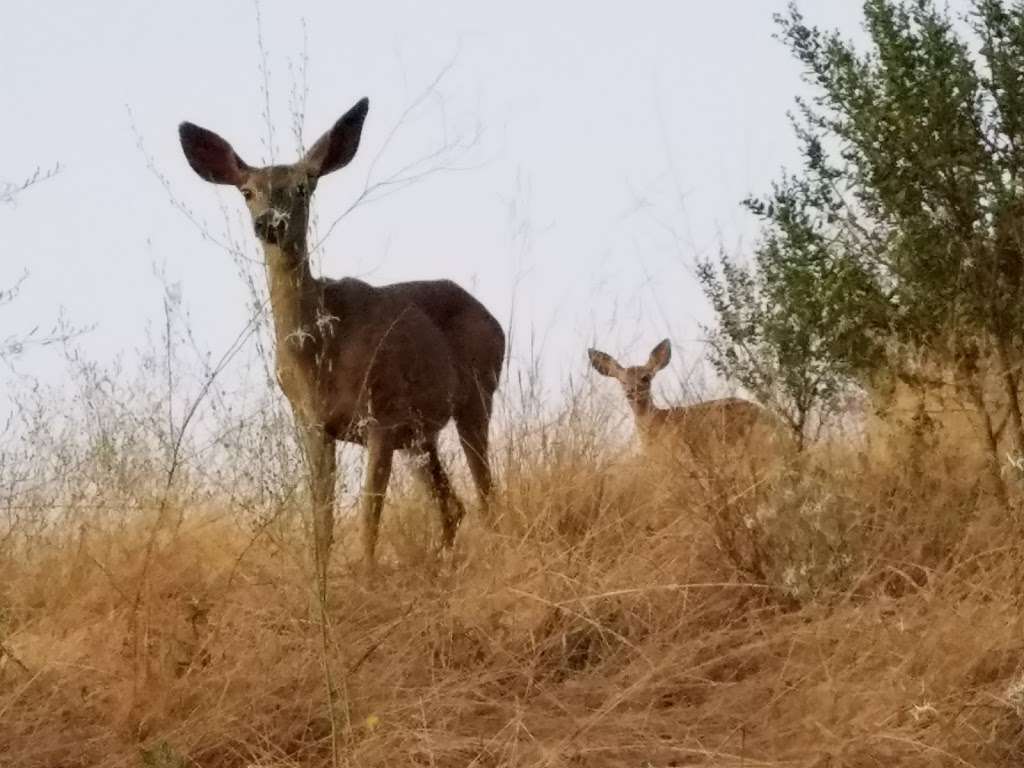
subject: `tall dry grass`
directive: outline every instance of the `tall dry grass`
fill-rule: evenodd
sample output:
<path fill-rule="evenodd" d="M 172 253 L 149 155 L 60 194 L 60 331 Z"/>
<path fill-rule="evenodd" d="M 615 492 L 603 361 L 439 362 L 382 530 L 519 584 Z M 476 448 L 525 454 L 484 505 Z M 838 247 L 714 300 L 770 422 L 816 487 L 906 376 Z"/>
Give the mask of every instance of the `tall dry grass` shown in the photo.
<path fill-rule="evenodd" d="M 186 460 L 173 483 L 164 483 L 161 441 L 79 451 L 62 497 L 75 513 L 15 515 L 9 494 L 0 564 L 0 765 L 22 768 L 77 766 L 324 766 L 332 763 L 331 731 L 337 728 L 339 763 L 354 766 L 1009 766 L 1024 761 L 1024 636 L 1020 607 L 1023 542 L 1014 511 L 1004 509 L 969 463 L 945 461 L 943 441 L 902 430 L 868 443 L 844 438 L 821 444 L 805 455 L 724 456 L 698 465 L 671 450 L 655 459 L 637 454 L 587 395 L 577 395 L 561 413 L 505 413 L 494 451 L 501 477 L 495 529 L 468 518 L 451 563 L 436 557 L 433 507 L 400 477 L 385 509 L 382 574 L 370 583 L 357 568 L 354 519 L 340 520 L 324 635 L 312 592 L 301 483 L 271 499 L 239 471 L 230 477 L 233 494 Z M 334 712 L 326 705 L 325 680 L 336 687 Z"/>

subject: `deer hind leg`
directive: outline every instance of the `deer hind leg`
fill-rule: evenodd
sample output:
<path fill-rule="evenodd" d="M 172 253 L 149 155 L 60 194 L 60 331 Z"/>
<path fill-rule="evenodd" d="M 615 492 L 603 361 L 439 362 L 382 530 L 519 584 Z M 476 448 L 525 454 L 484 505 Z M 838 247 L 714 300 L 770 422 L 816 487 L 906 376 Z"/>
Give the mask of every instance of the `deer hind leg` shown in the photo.
<path fill-rule="evenodd" d="M 493 394 L 482 390 L 472 396 L 459 408 L 454 417 L 458 433 L 485 517 L 489 519 L 490 499 L 493 487 L 493 481 L 489 458 L 489 424 L 491 416 Z"/>
<path fill-rule="evenodd" d="M 336 449 L 334 440 L 318 428 L 307 428 L 304 433 L 304 447 L 308 465 L 313 512 L 314 562 L 318 587 L 321 597 L 326 597 L 327 571 L 333 539 L 334 515 L 333 509 L 336 468 Z"/>
<path fill-rule="evenodd" d="M 368 434 L 366 443 L 367 459 L 362 500 L 361 504 L 363 520 L 363 544 L 365 565 L 371 573 L 375 570 L 375 553 L 383 504 L 390 477 L 394 449 L 388 436 L 380 431 L 372 431 Z"/>
<path fill-rule="evenodd" d="M 435 436 L 418 448 L 413 455 L 413 464 L 417 476 L 438 504 L 442 529 L 442 547 L 449 550 L 453 545 L 457 530 L 465 513 L 465 509 L 452 487 L 449 477 L 440 460 Z"/>

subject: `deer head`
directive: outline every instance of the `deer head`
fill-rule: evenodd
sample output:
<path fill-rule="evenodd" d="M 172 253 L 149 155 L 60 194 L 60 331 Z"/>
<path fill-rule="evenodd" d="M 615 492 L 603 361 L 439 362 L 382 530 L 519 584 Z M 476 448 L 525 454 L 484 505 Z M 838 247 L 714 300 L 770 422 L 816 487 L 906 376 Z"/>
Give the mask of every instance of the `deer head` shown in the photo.
<path fill-rule="evenodd" d="M 246 164 L 228 142 L 213 132 L 188 122 L 180 123 L 179 136 L 186 159 L 199 176 L 212 183 L 232 185 L 239 189 L 250 211 L 256 236 L 266 245 L 274 246 L 299 258 L 306 257 L 305 241 L 311 196 L 320 178 L 347 165 L 357 152 L 364 121 L 368 111 L 368 99 L 363 98 L 339 119 L 309 150 L 298 162 L 290 165 L 276 165 L 259 168 Z"/>
<path fill-rule="evenodd" d="M 671 357 L 671 344 L 667 338 L 653 348 L 647 362 L 641 366 L 624 367 L 607 353 L 594 349 L 589 349 L 588 353 L 592 367 L 600 374 L 617 379 L 622 386 L 627 399 L 638 413 L 648 412 L 652 406 L 651 389 L 654 376 L 668 365 Z"/>

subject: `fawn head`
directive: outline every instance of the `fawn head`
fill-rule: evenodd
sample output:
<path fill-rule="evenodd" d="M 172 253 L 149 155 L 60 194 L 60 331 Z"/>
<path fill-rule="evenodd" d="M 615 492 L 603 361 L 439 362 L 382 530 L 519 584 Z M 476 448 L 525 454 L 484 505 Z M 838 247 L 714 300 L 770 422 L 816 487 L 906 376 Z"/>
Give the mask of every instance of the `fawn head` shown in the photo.
<path fill-rule="evenodd" d="M 306 153 L 298 162 L 290 165 L 275 165 L 259 168 L 247 165 L 227 141 L 211 131 L 188 122 L 179 125 L 180 142 L 188 163 L 199 176 L 212 183 L 232 185 L 239 189 L 250 211 L 256 235 L 263 243 L 305 256 L 304 240 L 308 223 L 310 200 L 319 178 L 343 167 L 351 161 L 357 151 L 364 121 L 368 110 L 368 99 L 363 98 L 339 119 Z"/>
<path fill-rule="evenodd" d="M 622 386 L 629 403 L 646 409 L 651 403 L 651 389 L 654 376 L 668 365 L 671 357 L 671 343 L 666 338 L 653 348 L 647 362 L 641 366 L 624 367 L 608 354 L 595 349 L 589 349 L 588 353 L 592 367 L 600 374 L 617 379 Z"/>

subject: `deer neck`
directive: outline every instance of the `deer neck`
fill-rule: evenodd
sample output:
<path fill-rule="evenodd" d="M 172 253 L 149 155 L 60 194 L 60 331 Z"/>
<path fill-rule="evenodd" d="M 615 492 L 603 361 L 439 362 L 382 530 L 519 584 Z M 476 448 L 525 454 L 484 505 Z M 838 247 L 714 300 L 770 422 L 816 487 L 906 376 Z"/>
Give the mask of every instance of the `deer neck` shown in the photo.
<path fill-rule="evenodd" d="M 299 352 L 312 350 L 318 337 L 317 330 L 317 315 L 322 303 L 320 287 L 310 270 L 305 239 L 282 246 L 263 244 L 267 268 L 270 299 L 275 331 L 276 347 L 279 355 L 286 351 Z"/>

